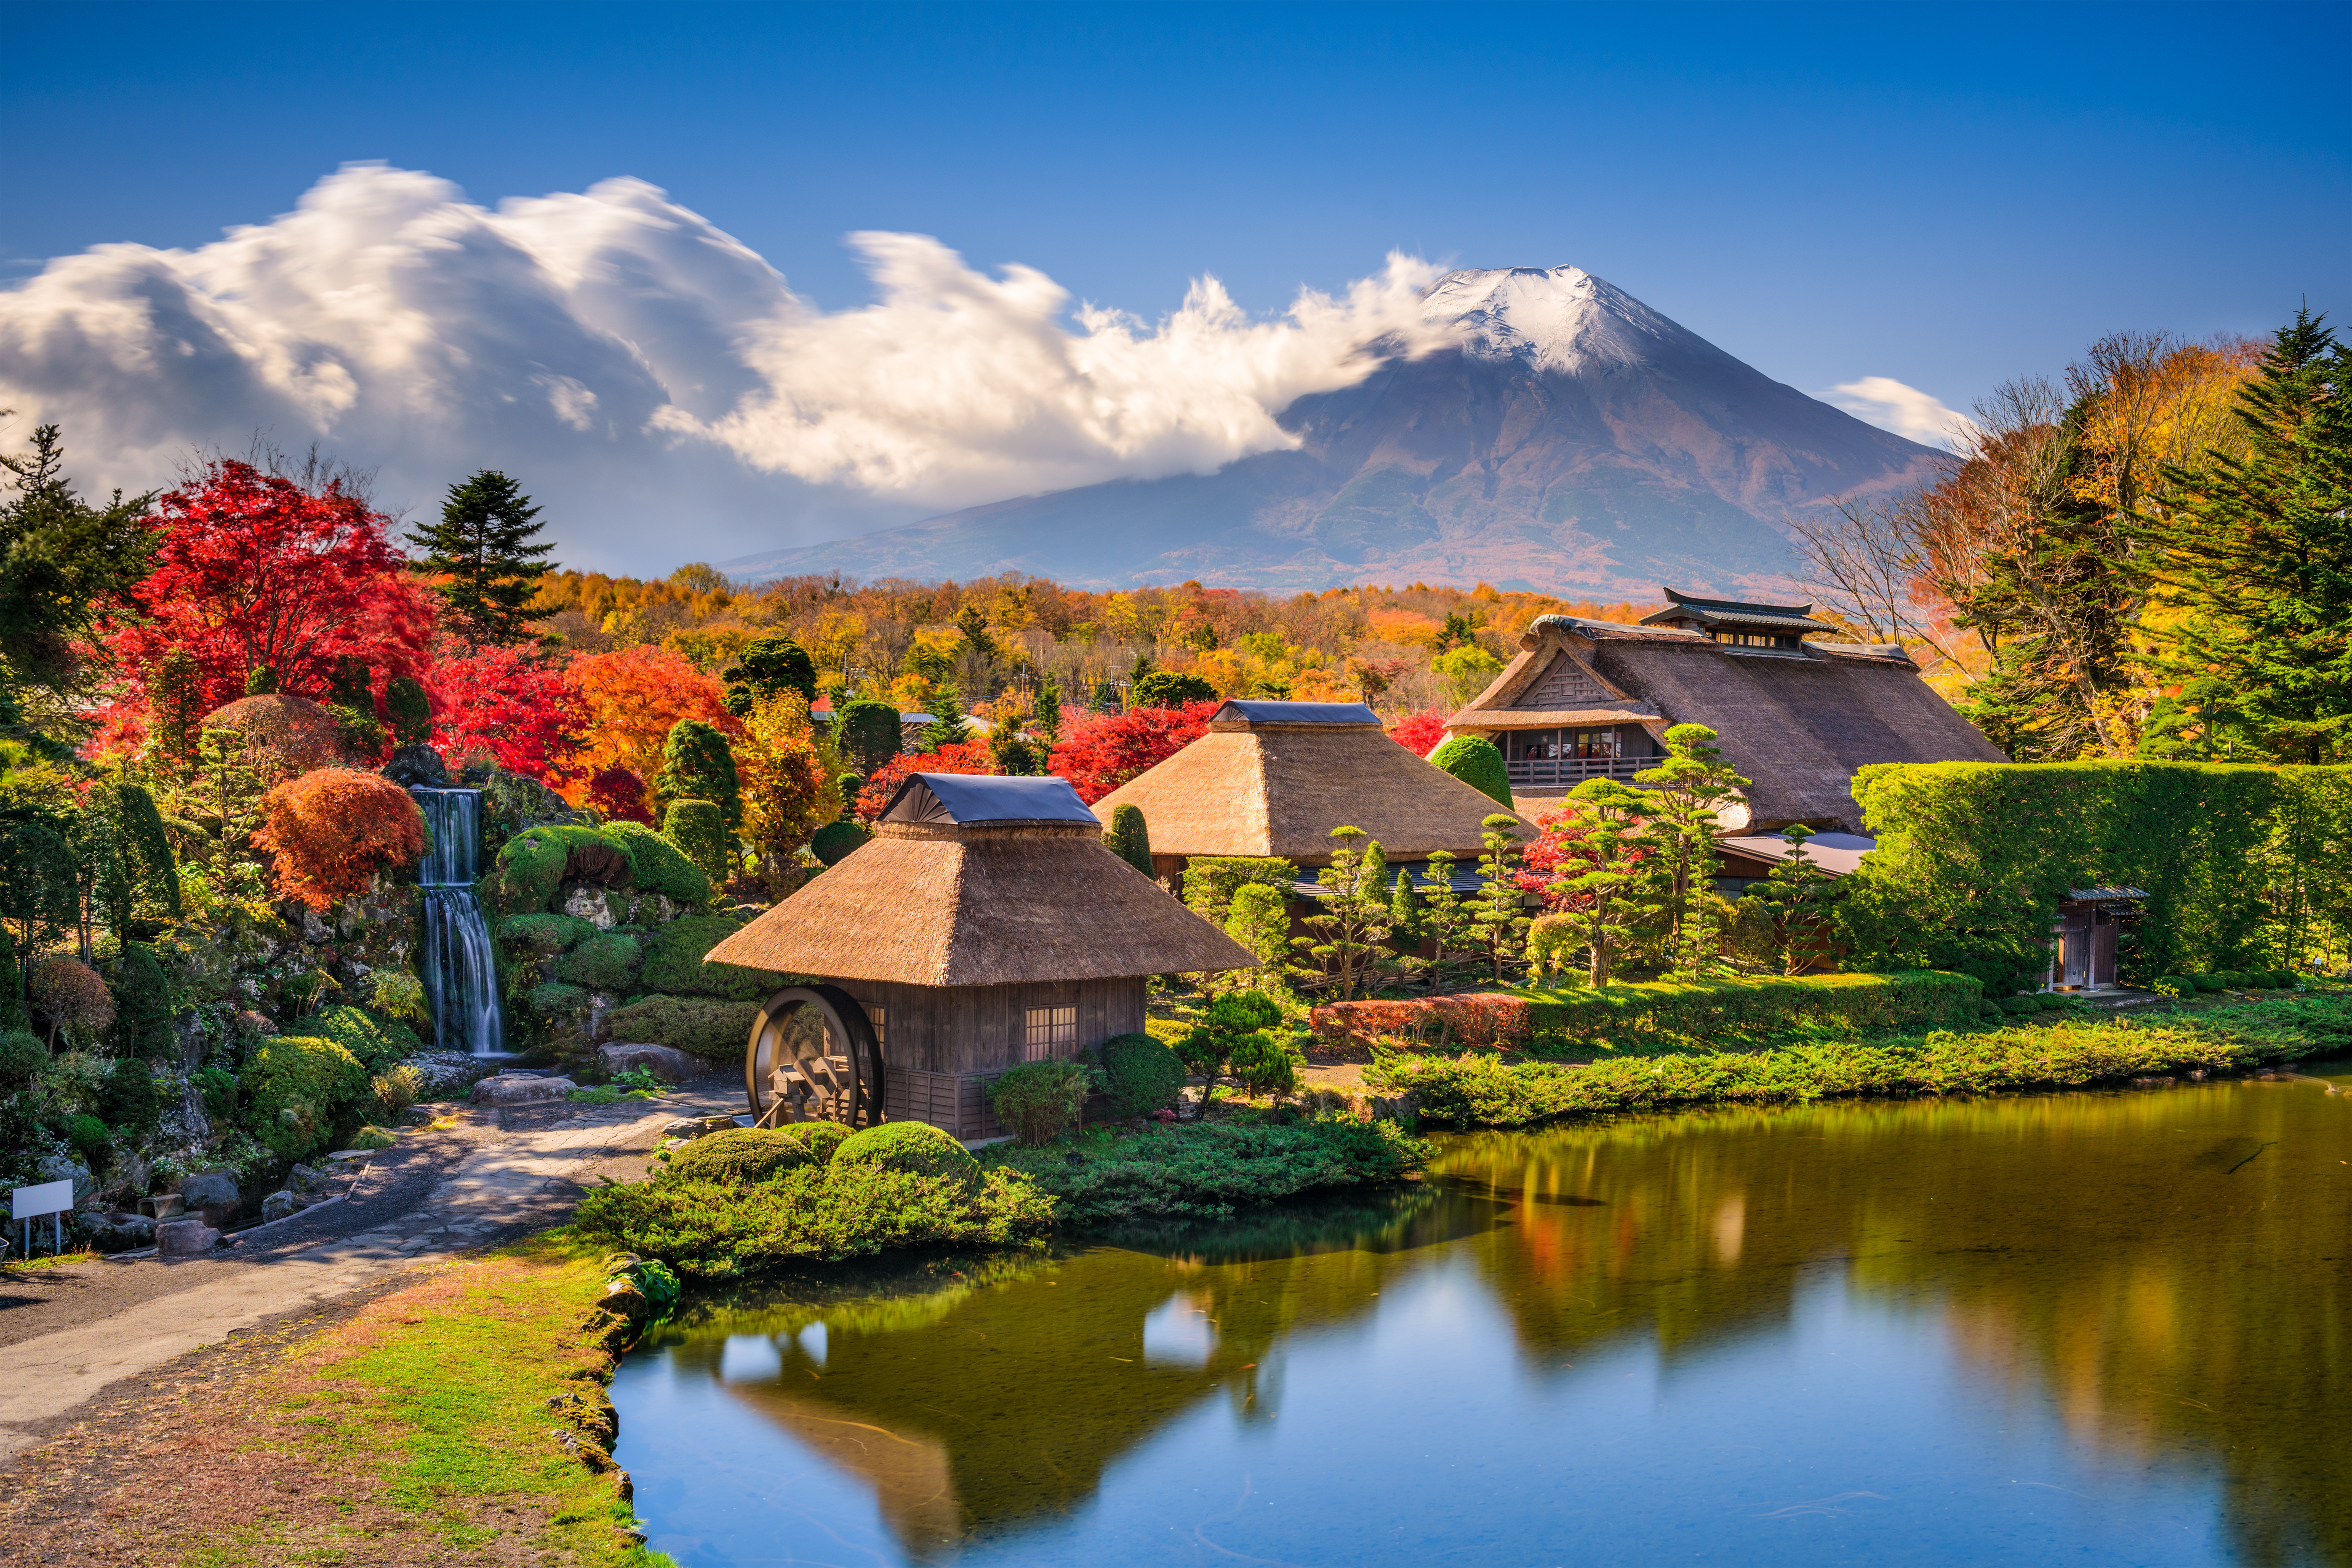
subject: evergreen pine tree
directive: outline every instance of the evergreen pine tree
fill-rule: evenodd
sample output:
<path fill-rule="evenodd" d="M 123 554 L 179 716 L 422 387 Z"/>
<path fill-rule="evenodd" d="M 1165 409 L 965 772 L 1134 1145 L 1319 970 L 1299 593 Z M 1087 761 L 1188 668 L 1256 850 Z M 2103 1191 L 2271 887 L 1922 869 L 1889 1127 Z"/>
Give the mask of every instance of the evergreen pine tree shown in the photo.
<path fill-rule="evenodd" d="M 1063 694 L 1057 680 L 1049 673 L 1042 678 L 1035 698 L 1032 727 L 1048 750 L 1061 740 Z"/>
<path fill-rule="evenodd" d="M 80 501 L 63 474 L 58 426 L 37 426 L 31 450 L 17 456 L 0 455 L 0 469 L 13 476 L 14 497 L 0 505 L 0 656 L 16 679 L 60 689 L 71 683 L 82 667 L 75 644 L 91 633 L 100 617 L 125 602 L 132 588 L 147 576 L 161 534 L 145 520 L 152 495 L 125 500 L 118 489 L 103 510 Z"/>
<path fill-rule="evenodd" d="M 1147 878 L 1157 879 L 1152 861 L 1147 825 L 1140 808 L 1130 804 L 1123 804 L 1114 809 L 1110 825 L 1105 836 L 1106 845 Z"/>
<path fill-rule="evenodd" d="M 414 570 L 446 578 L 436 588 L 467 642 L 474 646 L 509 645 L 530 640 L 526 607 L 536 595 L 538 579 L 551 568 L 543 559 L 554 550 L 551 542 L 533 542 L 544 525 L 536 521 L 541 510 L 509 477 L 486 468 L 450 489 L 439 522 L 424 524 L 407 537 L 425 554 L 411 563 Z"/>
<path fill-rule="evenodd" d="M 2161 552 L 2158 572 L 2170 604 L 2185 613 L 2168 640 L 2168 676 L 2179 682 L 2211 676 L 2230 694 L 2224 707 L 2273 752 L 2284 760 L 2320 763 L 2352 752 L 2352 353 L 2317 317 L 2306 310 L 2276 333 L 2257 379 L 2242 391 L 2236 413 L 2251 441 L 2243 459 L 2215 452 L 2204 468 L 2166 468 L 2167 489 L 2147 531 Z"/>
<path fill-rule="evenodd" d="M 1407 952 L 1416 952 L 1423 940 L 1422 925 L 1422 908 L 1411 870 L 1400 867 L 1396 874 L 1391 903 L 1391 922 L 1392 938 L 1401 943 Z"/>
<path fill-rule="evenodd" d="M 708 722 L 688 719 L 675 723 L 665 744 L 663 766 L 656 780 L 656 790 L 664 801 L 698 800 L 715 804 L 730 834 L 740 828 L 741 818 L 740 781 L 735 761 L 725 735 Z"/>

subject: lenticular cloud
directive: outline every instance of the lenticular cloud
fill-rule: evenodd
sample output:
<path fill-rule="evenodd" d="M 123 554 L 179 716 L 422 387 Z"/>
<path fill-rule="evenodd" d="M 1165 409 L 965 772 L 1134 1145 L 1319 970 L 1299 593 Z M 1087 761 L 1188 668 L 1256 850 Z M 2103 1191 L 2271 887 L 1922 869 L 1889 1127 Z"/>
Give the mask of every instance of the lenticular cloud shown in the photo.
<path fill-rule="evenodd" d="M 431 174 L 358 164 L 320 182 L 290 214 L 189 251 L 112 244 L 62 259 L 0 298 L 0 405 L 17 409 L 11 442 L 34 420 L 62 423 L 81 481 L 142 489 L 166 480 L 189 447 L 242 447 L 257 429 L 288 448 L 320 442 L 348 459 L 383 466 L 385 494 L 422 503 L 475 466 L 501 466 L 560 505 L 568 556 L 625 565 L 856 531 L 926 511 L 1108 479 L 1201 471 L 1290 442 L 1275 417 L 1295 397 L 1360 380 L 1385 353 L 1434 346 L 1418 299 L 1433 271 L 1402 256 L 1336 298 L 1307 290 L 1276 321 L 1251 317 L 1208 277 L 1159 322 L 1073 302 L 1045 273 L 1016 265 L 992 278 L 927 236 L 854 235 L 877 287 L 875 304 L 832 313 L 814 309 L 756 253 L 644 181 L 611 179 L 584 192 L 478 206 Z"/>

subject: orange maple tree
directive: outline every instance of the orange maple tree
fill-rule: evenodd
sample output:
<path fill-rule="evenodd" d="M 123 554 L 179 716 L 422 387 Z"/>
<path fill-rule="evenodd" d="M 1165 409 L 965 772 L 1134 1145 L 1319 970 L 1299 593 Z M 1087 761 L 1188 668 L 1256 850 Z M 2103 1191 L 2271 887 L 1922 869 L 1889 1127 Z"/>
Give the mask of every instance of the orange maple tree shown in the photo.
<path fill-rule="evenodd" d="M 409 792 L 373 773 L 334 767 L 315 770 L 269 790 L 260 801 L 264 822 L 251 836 L 253 843 L 275 855 L 277 892 L 318 910 L 329 908 L 344 899 L 368 890 L 374 873 L 385 865 L 417 862 L 425 847 L 423 815 Z"/>
<path fill-rule="evenodd" d="M 664 745 L 674 724 L 691 718 L 713 724 L 731 738 L 741 733 L 740 721 L 725 709 L 723 686 L 674 651 L 651 644 L 576 659 L 564 673 L 567 681 L 579 697 L 585 721 L 586 740 L 573 763 L 582 772 L 564 790 L 574 805 L 585 802 L 589 778 L 607 768 L 627 768 L 642 780 L 653 778 L 662 768 Z"/>

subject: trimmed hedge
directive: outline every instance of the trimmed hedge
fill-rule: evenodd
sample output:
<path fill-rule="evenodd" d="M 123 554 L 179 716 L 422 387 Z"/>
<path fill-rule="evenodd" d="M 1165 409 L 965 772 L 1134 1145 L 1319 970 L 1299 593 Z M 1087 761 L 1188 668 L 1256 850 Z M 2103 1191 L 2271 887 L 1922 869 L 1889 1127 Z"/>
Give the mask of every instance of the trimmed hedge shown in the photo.
<path fill-rule="evenodd" d="M 1287 898 L 1300 876 L 1298 868 L 1283 858 L 1200 857 L 1188 859 L 1182 879 L 1183 900 L 1190 909 L 1223 927 L 1235 894 L 1244 884 L 1257 883 L 1276 888 Z"/>
<path fill-rule="evenodd" d="M 496 933 L 515 956 L 551 957 L 572 949 L 596 933 L 597 928 L 589 921 L 567 915 L 536 912 L 508 916 L 499 923 Z"/>
<path fill-rule="evenodd" d="M 919 1121 L 886 1122 L 854 1133 L 836 1149 L 830 1163 L 835 1167 L 864 1165 L 919 1175 L 953 1179 L 976 1191 L 982 1178 L 980 1164 L 954 1136 L 941 1129 Z"/>
<path fill-rule="evenodd" d="M 635 937 L 620 931 L 607 931 L 590 938 L 565 954 L 556 965 L 555 975 L 558 980 L 595 991 L 618 994 L 631 987 L 643 963 L 643 950 Z"/>
<path fill-rule="evenodd" d="M 589 1004 L 588 993 L 578 986 L 560 982 L 548 982 L 533 987 L 527 994 L 526 1005 L 532 1016 L 543 1019 L 553 1018 L 585 1009 Z"/>
<path fill-rule="evenodd" d="M 754 1003 L 735 1003 L 709 998 L 649 994 L 617 1009 L 608 1016 L 612 1040 L 660 1044 L 682 1049 L 707 1059 L 722 1062 L 740 1059 L 759 1005 Z"/>
<path fill-rule="evenodd" d="M 787 977 L 727 964 L 705 964 L 704 954 L 741 926 L 724 916 L 683 916 L 656 928 L 647 942 L 645 963 L 639 983 L 646 991 L 674 994 L 708 995 L 733 1002 L 758 1002 L 794 981 Z"/>
<path fill-rule="evenodd" d="M 609 888 L 635 887 L 689 906 L 708 903 L 711 891 L 709 880 L 671 841 L 644 825 L 614 821 L 600 827 L 563 825 L 536 826 L 514 836 L 499 849 L 494 890 L 499 907 L 509 915 L 549 910 L 565 881 L 587 882 Z"/>
<path fill-rule="evenodd" d="M 279 1156 L 298 1161 L 333 1146 L 337 1131 L 356 1124 L 355 1108 L 369 1090 L 369 1074 L 351 1052 L 331 1039 L 310 1037 L 274 1037 L 259 1043 L 241 1077 L 241 1085 L 251 1100 L 250 1123 L 256 1136 Z"/>
<path fill-rule="evenodd" d="M 633 864 L 636 886 L 646 890 L 659 892 L 684 905 L 708 904 L 712 891 L 709 879 L 672 841 L 645 825 L 627 822 L 608 823 L 602 831 L 625 849 Z"/>
<path fill-rule="evenodd" d="M 792 1131 L 740 1128 L 703 1136 L 673 1152 L 657 1179 L 667 1181 L 701 1181 L 737 1184 L 767 1181 L 788 1171 L 820 1163 L 805 1138 L 795 1136 Z"/>
<path fill-rule="evenodd" d="M 1659 1035 L 1698 1037 L 1748 1031 L 1766 1034 L 1797 1025 L 1828 1023 L 1864 1031 L 1971 1020 L 1983 1011 L 1982 985 L 1971 976 L 1934 972 L 1746 977 L 1727 980 L 1643 982 L 1544 995 L 1491 993 L 1411 1001 L 1328 1004 L 1313 1008 L 1309 1026 L 1323 1040 L 1368 1042 L 1380 1037 L 1415 1037 L 1430 1042 L 1483 1046 L 1526 1042 L 1626 1046 Z"/>
<path fill-rule="evenodd" d="M 1186 1079 L 1186 1067 L 1169 1044 L 1147 1033 L 1129 1033 L 1109 1037 L 1097 1050 L 1115 1112 L 1121 1117 L 1149 1114 L 1175 1104 Z"/>
<path fill-rule="evenodd" d="M 989 1169 L 1018 1171 L 1054 1197 L 1056 1224 L 1076 1227 L 1170 1218 L 1225 1218 L 1235 1211 L 1311 1191 L 1400 1181 L 1423 1166 L 1435 1152 L 1429 1143 L 1406 1134 L 1393 1122 L 1339 1120 L 1298 1122 L 1195 1122 L 1115 1136 L 1101 1129 L 1039 1149 L 998 1144 L 986 1152 Z"/>
<path fill-rule="evenodd" d="M 1507 763 L 1494 742 L 1479 736 L 1455 736 L 1438 746 L 1426 760 L 1433 766 L 1497 801 L 1505 810 L 1513 809 Z"/>

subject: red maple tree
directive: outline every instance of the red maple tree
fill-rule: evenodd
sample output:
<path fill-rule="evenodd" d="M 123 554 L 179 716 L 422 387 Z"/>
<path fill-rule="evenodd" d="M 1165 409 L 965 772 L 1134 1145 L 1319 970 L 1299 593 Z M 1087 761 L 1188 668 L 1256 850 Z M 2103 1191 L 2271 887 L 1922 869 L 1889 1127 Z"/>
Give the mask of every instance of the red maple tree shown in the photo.
<path fill-rule="evenodd" d="M 597 770 L 589 781 L 585 802 L 609 821 L 625 820 L 651 826 L 654 820 L 645 781 L 635 772 L 625 767 L 614 766 Z"/>
<path fill-rule="evenodd" d="M 424 851 L 425 829 L 419 808 L 407 791 L 375 773 L 331 766 L 311 772 L 270 790 L 260 801 L 265 821 L 251 836 L 253 843 L 275 855 L 276 891 L 322 910 L 348 897 L 367 891 L 378 868 L 415 863 Z"/>
<path fill-rule="evenodd" d="M 447 756 L 485 750 L 504 768 L 559 786 L 583 774 L 576 762 L 588 736 L 589 721 L 585 707 L 564 668 L 533 647 L 486 647 L 468 656 L 443 658 L 425 679 L 435 714 L 433 742 Z"/>
<path fill-rule="evenodd" d="M 1139 707 L 1120 714 L 1082 716 L 1073 722 L 1066 738 L 1052 749 L 1050 772 L 1069 780 L 1083 801 L 1091 805 L 1207 732 L 1209 719 L 1222 704 L 1221 700 L 1203 700 L 1172 707 Z"/>
<path fill-rule="evenodd" d="M 126 670 L 147 671 L 174 647 L 185 649 L 200 668 L 208 709 L 245 694 L 248 675 L 267 667 L 280 691 L 318 700 L 325 696 L 339 659 L 356 657 L 391 676 L 421 674 L 433 622 L 430 595 L 405 573 L 405 560 L 386 539 L 387 519 L 332 484 L 316 493 L 237 460 L 210 464 L 198 480 L 163 494 L 155 506 L 153 525 L 160 537 L 154 569 L 131 595 L 146 619 L 110 630 L 107 648 Z"/>
<path fill-rule="evenodd" d="M 1391 739 L 1424 759 L 1445 738 L 1447 710 L 1433 709 L 1410 715 L 1400 721 L 1387 731 Z"/>
<path fill-rule="evenodd" d="M 994 774 L 999 771 L 984 742 L 976 741 L 943 745 L 934 752 L 923 753 L 900 753 L 876 770 L 856 797 L 855 813 L 862 820 L 870 822 L 879 818 L 906 776 L 924 773 L 973 774 Z"/>

